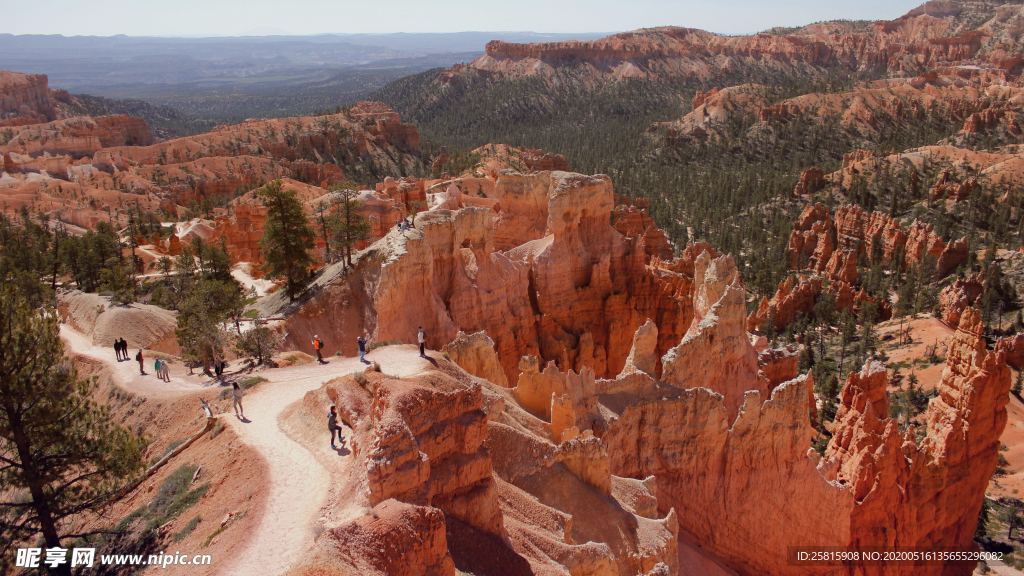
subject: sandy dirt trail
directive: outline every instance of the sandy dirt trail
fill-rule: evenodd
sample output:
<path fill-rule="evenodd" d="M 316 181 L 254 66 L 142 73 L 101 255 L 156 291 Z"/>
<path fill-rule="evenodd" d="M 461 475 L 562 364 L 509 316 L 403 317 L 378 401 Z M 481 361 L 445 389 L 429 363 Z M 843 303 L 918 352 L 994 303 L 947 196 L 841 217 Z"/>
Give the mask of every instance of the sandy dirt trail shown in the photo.
<path fill-rule="evenodd" d="M 365 369 L 367 365 L 354 358 L 330 357 L 327 364 L 311 364 L 259 373 L 269 380 L 243 399 L 244 420 L 238 420 L 232 415 L 222 416 L 222 421 L 232 426 L 243 441 L 252 446 L 266 459 L 270 472 L 270 494 L 259 528 L 251 537 L 249 546 L 235 557 L 222 573 L 232 575 L 281 574 L 296 564 L 312 546 L 316 522 L 329 492 L 332 481 L 330 472 L 317 457 L 339 458 L 326 440 L 319 449 L 324 454 L 315 454 L 289 437 L 282 428 L 279 418 L 288 406 L 301 400 L 306 393 L 317 389 L 331 379 Z M 385 347 L 366 355 L 367 359 L 379 362 L 384 372 L 397 376 L 409 376 L 423 371 L 430 366 L 429 361 L 420 358 L 414 346 Z M 349 462 L 345 458 L 341 468 L 342 472 Z"/>
<path fill-rule="evenodd" d="M 279 418 L 289 405 L 301 400 L 306 393 L 317 389 L 329 380 L 366 369 L 370 361 L 378 361 L 386 374 L 403 377 L 410 376 L 432 369 L 431 361 L 419 357 L 416 345 L 382 347 L 367 354 L 367 364 L 357 358 L 329 357 L 326 364 L 311 364 L 262 371 L 257 374 L 269 380 L 243 398 L 245 420 L 238 420 L 231 412 L 220 414 L 221 421 L 235 430 L 243 442 L 253 447 L 265 458 L 270 472 L 268 501 L 258 528 L 249 538 L 250 544 L 232 558 L 218 558 L 222 574 L 239 575 L 261 574 L 274 575 L 286 572 L 312 547 L 315 526 L 331 486 L 331 472 L 317 459 L 327 457 L 339 458 L 326 440 L 326 414 L 323 454 L 313 454 L 309 449 L 293 440 L 282 430 Z M 111 347 L 93 345 L 91 338 L 65 325 L 61 325 L 60 334 L 70 351 L 106 364 L 112 369 L 117 384 L 129 391 L 151 397 L 186 394 L 218 385 L 202 375 L 171 374 L 171 383 L 159 381 L 152 372 L 152 355 L 146 358 L 147 375 L 140 375 L 138 363 L 133 360 L 118 362 Z M 344 471 L 348 462 L 347 458 L 341 466 L 332 466 L 333 472 Z"/>
<path fill-rule="evenodd" d="M 152 353 L 144 352 L 144 363 L 146 374 L 140 374 L 138 362 L 133 359 L 137 350 L 129 350 L 129 360 L 117 361 L 112 346 L 98 346 L 93 344 L 91 338 L 65 324 L 60 324 L 60 336 L 70 351 L 108 365 L 113 372 L 117 384 L 129 391 L 149 396 L 158 396 L 180 394 L 204 389 L 211 385 L 203 383 L 202 378 L 194 376 L 190 377 L 180 374 L 174 374 L 172 369 L 170 383 L 159 380 L 154 373 L 153 364 L 155 357 Z M 171 368 L 182 369 L 180 365 Z"/>

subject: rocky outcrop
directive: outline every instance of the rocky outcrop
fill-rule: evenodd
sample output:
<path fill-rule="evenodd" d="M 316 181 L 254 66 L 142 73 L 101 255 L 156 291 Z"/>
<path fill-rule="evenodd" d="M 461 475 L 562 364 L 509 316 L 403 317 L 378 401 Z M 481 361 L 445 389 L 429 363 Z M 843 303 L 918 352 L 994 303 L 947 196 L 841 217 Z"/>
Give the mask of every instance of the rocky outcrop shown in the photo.
<path fill-rule="evenodd" d="M 312 296 L 288 322 L 288 341 L 301 346 L 314 334 L 327 334 L 348 353 L 356 334 L 366 331 L 377 341 L 412 341 L 419 325 L 427 331 L 427 346 L 435 350 L 452 341 L 460 330 L 468 334 L 484 330 L 494 340 L 496 351 L 509 382 L 518 381 L 520 357 L 530 354 L 580 374 L 587 367 L 598 377 L 614 376 L 623 370 L 635 330 L 650 318 L 658 328 L 658 357 L 677 343 L 691 322 L 692 250 L 677 260 L 648 262 L 642 237 L 626 239 L 609 224 L 614 194 L 608 177 L 555 172 L 525 175 L 506 171 L 499 176 L 494 192 L 501 209 L 469 206 L 455 210 L 437 208 L 417 214 L 414 227 L 404 234 L 390 234 L 372 248 L 375 255 L 358 266 L 357 282 L 331 267 L 312 288 Z M 372 302 L 372 309 L 353 307 L 354 302 Z M 271 299 L 266 307 L 288 305 Z M 418 294 L 414 306 L 407 295 Z M 333 319 L 323 311 L 335 310 Z M 362 293 L 356 299 L 349 289 Z"/>
<path fill-rule="evenodd" d="M 48 86 L 48 79 L 46 75 L 40 74 L 29 75 L 6 71 L 0 71 L 0 126 L 11 126 L 47 122 L 56 118 L 56 113 Z"/>
<path fill-rule="evenodd" d="M 674 246 L 665 234 L 648 215 L 649 200 L 641 198 L 635 199 L 623 199 L 627 201 L 616 207 L 612 214 L 612 224 L 619 233 L 629 239 L 641 236 L 646 254 L 650 257 L 655 257 L 665 260 L 672 260 L 674 253 Z"/>
<path fill-rule="evenodd" d="M 995 351 L 1005 353 L 1007 364 L 1016 370 L 1020 371 L 1024 366 L 1024 334 L 1018 334 L 1002 338 L 997 341 Z"/>
<path fill-rule="evenodd" d="M 386 143 L 404 152 L 418 155 L 420 151 L 420 137 L 415 126 L 411 124 L 401 122 L 400 115 L 388 106 L 380 102 L 361 101 L 351 108 L 350 115 L 361 124 L 366 133 L 379 145 Z M 358 146 L 361 154 L 365 154 L 367 150 L 364 145 Z"/>
<path fill-rule="evenodd" d="M 859 375 L 852 375 L 844 388 L 837 429 L 820 468 L 828 479 L 845 483 L 858 503 L 851 518 L 851 544 L 866 545 L 971 546 L 982 496 L 995 469 L 1000 436 L 1005 425 L 1010 375 L 1003 351 L 986 351 L 978 311 L 966 309 L 956 333 L 951 337 L 946 367 L 937 389 L 940 395 L 930 403 L 925 415 L 928 436 L 918 444 L 912 430 L 901 434 L 894 420 L 885 417 L 887 410 L 885 368 L 870 362 Z M 920 574 L 921 568 L 904 567 L 898 574 Z"/>
<path fill-rule="evenodd" d="M 262 262 L 259 243 L 263 234 L 263 226 L 267 218 L 267 208 L 256 205 L 239 204 L 234 207 L 231 216 L 217 217 L 213 235 L 218 238 L 225 237 L 228 251 L 236 262 L 251 262 L 258 263 Z M 175 247 L 169 245 L 167 250 L 171 250 Z"/>
<path fill-rule="evenodd" d="M 986 22 L 996 16 L 994 7 L 971 5 L 971 18 L 957 18 L 949 11 L 932 11 L 936 14 L 911 12 L 897 20 L 874 22 L 864 27 L 847 22 L 823 22 L 795 29 L 779 30 L 745 36 L 722 36 L 696 29 L 663 27 L 627 32 L 592 41 L 568 41 L 527 44 L 493 41 L 486 45 L 485 54 L 465 67 L 454 68 L 442 74 L 442 83 L 456 83 L 462 74 L 473 73 L 486 77 L 497 75 L 533 76 L 554 76 L 561 69 L 571 67 L 576 75 L 584 71 L 596 75 L 626 78 L 694 77 L 709 81 L 722 79 L 748 66 L 784 74 L 816 75 L 837 67 L 847 70 L 869 70 L 908 73 L 913 76 L 935 69 L 951 70 L 965 60 L 1003 74 L 1013 71 L 1018 62 L 1004 50 L 982 50 L 993 35 L 1010 41 L 1016 26 L 995 24 L 984 31 L 976 30 L 965 21 Z M 704 103 L 710 94 L 698 94 L 693 101 L 695 109 Z M 963 74 L 969 77 L 972 71 L 964 69 Z"/>
<path fill-rule="evenodd" d="M 392 498 L 408 503 L 438 508 L 454 518 L 483 531 L 501 536 L 504 530 L 491 473 L 491 460 L 487 448 L 487 419 L 483 407 L 483 393 L 480 387 L 446 390 L 397 381 L 383 381 L 376 387 L 370 412 L 372 429 L 366 454 L 367 493 L 371 506 Z"/>
<path fill-rule="evenodd" d="M 799 378 L 777 385 L 769 396 L 758 390 L 746 392 L 734 422 L 728 416 L 727 396 L 701 388 L 637 398 L 624 404 L 610 396 L 601 400 L 614 414 L 602 439 L 607 446 L 612 474 L 639 479 L 655 476 L 659 512 L 675 506 L 682 533 L 741 573 L 774 574 L 830 574 L 833 568 L 789 565 L 786 547 L 797 545 L 870 546 L 970 546 L 986 484 L 995 467 L 999 438 L 1006 421 L 1005 409 L 1010 378 L 1003 351 L 985 351 L 978 312 L 968 308 L 952 341 L 938 396 L 926 411 L 927 437 L 918 443 L 913 429 L 901 433 L 895 420 L 888 419 L 887 375 L 883 364 L 869 361 L 860 373 L 852 374 L 842 391 L 832 439 L 822 459 L 810 448 L 811 430 L 808 417 L 809 378 Z M 888 567 L 886 574 L 959 574 L 954 566 Z M 710 347 L 698 360 L 709 365 L 719 352 Z M 608 389 L 610 384 L 598 383 L 597 389 Z"/>
<path fill-rule="evenodd" d="M 310 566 L 303 567 L 297 573 L 303 575 L 338 573 L 348 576 L 455 576 L 457 572 L 448 550 L 444 514 L 436 508 L 414 505 L 390 499 L 378 504 L 367 514 L 322 534 L 318 539 L 319 550 Z"/>
<path fill-rule="evenodd" d="M 880 212 L 867 213 L 858 205 L 845 205 L 837 209 L 833 220 L 828 209 L 820 204 L 807 206 L 795 222 L 789 241 L 790 268 L 810 272 L 788 278 L 780 283 L 771 300 L 763 297 L 758 309 L 748 320 L 748 329 L 756 330 L 771 318 L 776 329 L 781 330 L 799 314 L 809 314 L 818 298 L 825 291 L 835 295 L 837 310 L 853 306 L 855 313 L 868 298 L 865 293 L 854 288 L 859 282 L 857 263 L 864 256 L 873 264 L 888 266 L 899 260 L 906 270 L 925 262 L 934 263 L 937 277 L 946 276 L 968 258 L 966 240 L 944 242 L 934 231 L 931 225 L 915 220 L 905 231 L 899 222 Z M 882 320 L 892 313 L 884 302 L 879 310 Z"/>
<path fill-rule="evenodd" d="M 794 195 L 797 196 L 805 194 L 813 194 L 825 186 L 826 182 L 824 173 L 820 168 L 812 167 L 802 172 L 798 182 L 794 190 Z"/>
<path fill-rule="evenodd" d="M 454 362 L 471 374 L 485 379 L 502 387 L 508 387 L 508 382 L 500 361 L 494 349 L 494 341 L 483 331 L 468 335 L 460 330 L 454 340 L 443 347 L 442 351 Z"/>
<path fill-rule="evenodd" d="M 951 327 L 959 325 L 963 311 L 976 303 L 985 290 L 985 280 L 983 276 L 973 274 L 965 278 L 957 278 L 953 283 L 942 290 L 939 296 L 939 302 L 943 321 Z"/>
<path fill-rule="evenodd" d="M 526 149 L 520 149 L 520 158 L 525 164 L 530 171 L 569 171 L 569 166 L 568 162 L 564 156 L 560 154 L 554 154 L 540 150 Z"/>
<path fill-rule="evenodd" d="M 746 334 L 745 292 L 733 258 L 727 255 L 712 260 L 706 251 L 695 260 L 694 320 L 680 343 L 662 357 L 662 380 L 679 388 L 704 388 L 722 394 L 729 421 L 733 420 L 744 402 L 748 391 L 759 391 L 766 396 L 770 388 L 767 381 L 758 376 L 758 357 Z"/>
<path fill-rule="evenodd" d="M 76 117 L 27 127 L 19 131 L 2 149 L 19 153 L 24 155 L 57 154 L 72 154 L 77 158 L 90 155 L 104 148 L 120 146 L 145 146 L 153 143 L 153 135 L 146 121 L 140 118 L 123 115 L 94 117 Z"/>
<path fill-rule="evenodd" d="M 658 358 L 656 354 L 658 338 L 657 326 L 650 319 L 635 332 L 631 349 L 624 366 L 617 378 L 640 372 L 653 377 L 657 376 L 656 371 Z"/>
<path fill-rule="evenodd" d="M 569 435 L 573 437 L 579 435 L 581 431 L 601 432 L 605 428 L 604 419 L 597 407 L 594 384 L 595 378 L 592 370 L 585 368 L 578 374 L 572 371 L 562 372 L 550 361 L 542 372 L 537 357 L 524 357 L 520 365 L 521 372 L 513 395 L 519 405 L 541 419 L 550 422 L 551 435 L 554 441 L 561 441 L 565 432 L 575 428 Z"/>

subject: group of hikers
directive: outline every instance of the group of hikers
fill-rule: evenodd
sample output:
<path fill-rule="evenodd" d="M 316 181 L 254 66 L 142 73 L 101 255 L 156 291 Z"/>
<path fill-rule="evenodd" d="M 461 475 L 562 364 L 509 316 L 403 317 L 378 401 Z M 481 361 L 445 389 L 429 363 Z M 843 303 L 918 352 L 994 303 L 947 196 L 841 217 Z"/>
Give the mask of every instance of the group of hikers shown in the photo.
<path fill-rule="evenodd" d="M 114 347 L 116 356 L 118 362 L 129 360 L 128 343 L 122 338 L 114 340 Z M 169 376 L 166 371 L 166 365 L 163 365 L 158 358 L 155 364 L 155 369 L 159 378 L 164 379 L 165 376 L 167 381 L 169 381 Z M 142 349 L 139 349 L 134 359 L 139 363 L 141 375 L 146 375 L 144 368 L 144 359 Z"/>
<path fill-rule="evenodd" d="M 118 362 L 125 360 L 129 360 L 128 351 L 128 345 L 126 341 L 122 338 L 118 339 L 115 339 L 114 344 L 115 351 L 117 358 Z"/>
<path fill-rule="evenodd" d="M 322 353 L 324 344 L 317 334 L 313 336 L 312 345 L 315 351 L 319 364 L 328 363 L 323 360 Z M 422 326 L 418 326 L 417 339 L 419 350 L 420 357 L 426 358 L 425 351 L 426 333 Z M 370 363 L 364 359 L 367 351 L 366 347 L 367 341 L 360 334 L 357 338 L 357 344 L 360 362 L 365 363 Z"/>
<path fill-rule="evenodd" d="M 331 434 L 331 446 L 333 450 L 339 448 L 335 443 L 335 436 L 344 448 L 345 439 L 338 423 L 338 417 L 335 405 L 331 406 L 328 418 L 328 429 Z M 237 418 L 245 420 L 244 411 L 242 405 L 243 391 L 237 382 L 232 383 L 233 406 Z M 167 362 L 156 358 L 154 362 L 154 369 L 158 378 L 169 383 L 170 379 Z M 118 361 L 128 360 L 127 342 L 123 339 L 116 339 L 114 345 L 115 351 Z M 312 343 L 319 363 L 323 364 L 327 363 L 323 358 L 322 352 L 324 344 L 318 335 L 314 335 Z M 422 326 L 418 326 L 417 339 L 420 357 L 426 357 L 425 351 L 426 333 Z M 357 344 L 360 355 L 360 362 L 369 363 L 365 359 L 367 340 L 360 335 L 357 339 Z M 221 381 L 227 363 L 218 358 L 213 365 L 216 378 Z M 139 363 L 141 374 L 145 376 L 143 352 L 140 348 L 135 358 Z"/>
<path fill-rule="evenodd" d="M 168 361 L 156 358 L 154 362 L 154 370 L 157 377 L 166 382 L 170 382 L 169 365 Z M 116 339 L 114 345 L 117 361 L 129 360 L 127 348 L 127 342 L 123 339 Z M 217 358 L 213 364 L 216 379 L 219 381 L 223 379 L 224 372 L 228 365 L 224 360 Z M 140 375 L 147 375 L 144 368 L 144 361 L 143 350 L 139 349 L 134 359 L 139 363 Z"/>
<path fill-rule="evenodd" d="M 341 429 L 338 424 L 338 416 L 336 410 L 336 406 L 331 406 L 328 418 L 328 429 L 331 435 L 331 447 L 336 450 L 340 448 L 335 443 L 336 435 L 343 448 L 346 437 L 341 434 Z M 423 327 L 419 325 L 417 333 L 417 340 L 420 357 L 426 358 L 425 350 L 425 346 L 427 334 Z M 323 343 L 318 335 L 314 335 L 312 343 L 319 362 L 324 363 L 322 356 Z M 360 362 L 365 363 L 370 363 L 365 359 L 366 347 L 366 339 L 359 335 L 357 341 Z M 236 388 L 236 402 L 240 403 L 240 395 L 241 391 Z"/>

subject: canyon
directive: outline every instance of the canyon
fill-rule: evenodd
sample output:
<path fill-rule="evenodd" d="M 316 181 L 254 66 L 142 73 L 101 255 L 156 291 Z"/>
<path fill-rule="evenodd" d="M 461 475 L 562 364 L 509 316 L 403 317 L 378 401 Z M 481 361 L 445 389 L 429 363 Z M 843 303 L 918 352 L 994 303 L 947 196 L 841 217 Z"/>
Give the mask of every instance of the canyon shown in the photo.
<path fill-rule="evenodd" d="M 938 0 L 889 22 L 827 22 L 733 38 L 676 26 L 646 29 L 597 40 L 526 44 L 492 41 L 478 60 L 423 76 L 443 95 L 508 81 L 540 86 L 653 86 L 682 79 L 701 86 L 673 119 L 635 126 L 636 149 L 671 168 L 674 152 L 694 150 L 708 172 L 720 154 L 735 154 L 755 168 L 708 190 L 672 189 L 736 211 L 713 225 L 659 197 L 655 178 L 610 167 L 606 174 L 580 168 L 594 159 L 518 138 L 447 148 L 394 104 L 368 100 L 308 116 L 253 118 L 170 140 L 138 116 L 79 114 L 72 95 L 49 89 L 47 76 L 0 72 L 0 194 L 5 223 L 82 235 L 112 227 L 136 280 L 153 286 L 183 272 L 171 260 L 198 242 L 223 247 L 246 304 L 215 327 L 229 343 L 260 327 L 279 350 L 257 364 L 231 349 L 228 381 L 242 384 L 251 420 L 231 415 L 227 385 L 193 371 L 175 334 L 180 311 L 158 307 L 150 293 L 124 306 L 107 293 L 83 293 L 67 273 L 52 272 L 55 309 L 71 361 L 99 379 L 116 416 L 151 439 L 146 458 L 170 454 L 204 403 L 207 428 L 173 458 L 200 462 L 234 494 L 199 495 L 192 535 L 169 522 L 153 533 L 159 545 L 211 546 L 223 564 L 201 574 L 265 572 L 304 576 L 438 575 L 650 576 L 759 574 L 968 575 L 978 562 L 809 565 L 793 558 L 797 547 L 947 547 L 1013 546 L 998 518 L 978 527 L 984 506 L 1013 507 L 1024 410 L 1011 385 L 1024 367 L 1024 335 L 993 299 L 1024 279 L 1020 250 L 1024 154 L 1021 137 L 1024 6 Z M 272 181 L 295 197 L 314 233 L 308 282 L 289 295 L 280 277 L 266 277 L 268 210 L 260 193 Z M 777 178 L 736 142 L 764 142 L 803 126 L 814 149 L 814 130 L 841 132 L 855 145 L 834 158 L 824 153 Z M 117 335 L 172 365 L 172 381 L 154 385 L 131 364 L 112 363 L 104 346 Z M 345 201 L 352 201 L 366 228 L 346 260 L 325 219 Z M 156 472 L 113 506 L 115 521 L 142 510 L 167 471 Z M 875 146 L 894 131 L 919 124 L 938 134 L 922 146 Z M 326 414 L 335 408 L 345 441 L 327 450 Z M 157 221 L 156 233 L 134 233 L 142 216 Z M 768 190 L 758 204 L 744 205 L 735 198 Z M 779 91 L 798 78 L 804 93 Z M 414 346 L 424 330 L 426 353 Z"/>

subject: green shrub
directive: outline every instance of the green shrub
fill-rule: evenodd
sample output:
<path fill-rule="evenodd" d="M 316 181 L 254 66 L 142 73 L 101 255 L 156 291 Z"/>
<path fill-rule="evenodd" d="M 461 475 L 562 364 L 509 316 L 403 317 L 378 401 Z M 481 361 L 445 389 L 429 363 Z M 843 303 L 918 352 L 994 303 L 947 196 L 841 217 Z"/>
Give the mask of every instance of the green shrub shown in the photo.
<path fill-rule="evenodd" d="M 260 376 L 255 377 L 247 378 L 240 383 L 240 387 L 245 390 L 251 389 L 260 383 L 269 381 L 268 379 Z"/>
<path fill-rule="evenodd" d="M 370 344 L 367 348 L 367 353 L 381 347 L 389 346 L 394 345 L 400 345 L 404 343 L 398 339 L 393 341 L 389 341 L 377 342 Z"/>
<path fill-rule="evenodd" d="M 173 535 L 172 538 L 174 542 L 178 542 L 183 539 L 195 529 L 201 521 L 201 516 L 198 515 L 195 517 L 178 532 Z"/>

